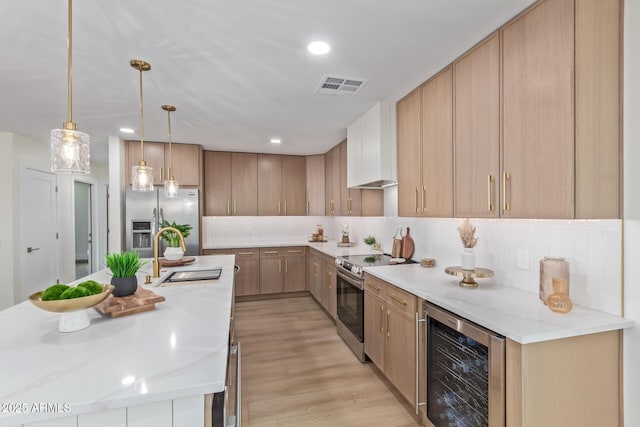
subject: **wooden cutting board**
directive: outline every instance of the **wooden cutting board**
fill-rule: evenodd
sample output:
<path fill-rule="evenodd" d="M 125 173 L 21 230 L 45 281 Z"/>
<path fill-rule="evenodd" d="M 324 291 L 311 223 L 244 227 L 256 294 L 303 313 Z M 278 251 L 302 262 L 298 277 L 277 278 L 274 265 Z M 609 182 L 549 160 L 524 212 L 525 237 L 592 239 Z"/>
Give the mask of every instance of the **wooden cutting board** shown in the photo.
<path fill-rule="evenodd" d="M 123 297 L 118 297 L 110 296 L 102 302 L 95 306 L 98 311 L 113 318 L 121 317 L 127 315 L 153 310 L 155 307 L 155 303 L 165 301 L 165 296 L 160 296 L 149 290 L 139 286 L 134 294 Z"/>
<path fill-rule="evenodd" d="M 189 264 L 195 261 L 195 257 L 184 257 L 179 260 L 169 260 L 163 259 L 161 262 L 161 266 L 164 267 L 173 267 L 185 265 Z"/>
<path fill-rule="evenodd" d="M 403 258 L 407 260 L 411 259 L 412 256 L 414 252 L 414 242 L 411 236 L 410 235 L 410 228 L 408 227 L 405 235 L 402 240 L 402 258 Z"/>

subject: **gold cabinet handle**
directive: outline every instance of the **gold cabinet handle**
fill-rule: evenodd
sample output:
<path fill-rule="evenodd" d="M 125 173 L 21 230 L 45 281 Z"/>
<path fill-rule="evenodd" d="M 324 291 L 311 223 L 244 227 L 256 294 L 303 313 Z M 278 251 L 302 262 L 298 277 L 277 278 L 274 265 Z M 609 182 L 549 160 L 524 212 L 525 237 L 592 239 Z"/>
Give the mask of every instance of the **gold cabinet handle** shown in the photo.
<path fill-rule="evenodd" d="M 285 259 L 285 273 L 288 273 L 288 260 Z"/>
<path fill-rule="evenodd" d="M 488 210 L 489 212 L 493 212 L 492 194 L 492 184 L 494 180 L 493 175 L 489 174 L 487 177 L 487 203 Z"/>
<path fill-rule="evenodd" d="M 279 260 L 279 273 L 283 272 L 282 271 L 282 262 L 283 261 Z"/>
<path fill-rule="evenodd" d="M 233 213 L 236 214 L 237 214 L 237 203 L 234 199 L 233 206 Z"/>
<path fill-rule="evenodd" d="M 238 255 L 253 255 L 253 252 L 238 252 Z"/>
<path fill-rule="evenodd" d="M 381 304 L 380 307 L 380 333 L 384 333 L 384 308 Z"/>
<path fill-rule="evenodd" d="M 506 196 L 506 184 L 507 180 L 510 180 L 510 173 L 508 172 L 503 172 L 503 181 L 502 192 L 503 210 L 505 211 L 509 211 L 510 209 L 510 205 L 511 204 L 507 203 Z"/>
<path fill-rule="evenodd" d="M 269 251 L 264 251 L 264 254 L 277 254 L 280 252 L 276 250 L 267 250 Z"/>
<path fill-rule="evenodd" d="M 390 297 L 392 299 L 397 302 L 402 304 L 406 306 L 407 304 L 407 302 L 405 300 L 395 296 L 396 295 L 391 294 Z"/>
<path fill-rule="evenodd" d="M 302 250 L 289 250 L 286 252 L 291 253 L 298 253 L 298 254 L 302 253 Z"/>
<path fill-rule="evenodd" d="M 371 287 L 378 291 L 380 291 L 380 287 L 377 286 L 370 282 L 367 282 L 367 286 Z"/>
<path fill-rule="evenodd" d="M 418 202 L 418 198 L 419 188 L 417 187 L 415 187 L 415 196 L 414 201 L 416 214 L 420 212 Z"/>
<path fill-rule="evenodd" d="M 313 274 L 314 278 L 317 277 L 317 263 L 314 262 L 313 265 Z"/>
<path fill-rule="evenodd" d="M 160 181 L 161 183 L 164 182 L 164 178 L 163 169 L 161 166 L 160 171 Z"/>
<path fill-rule="evenodd" d="M 387 325 L 387 337 L 390 337 L 390 312 L 387 308 L 387 317 L 386 321 Z"/>
<path fill-rule="evenodd" d="M 285 199 L 284 204 L 284 213 L 286 216 L 287 212 L 287 202 Z"/>
<path fill-rule="evenodd" d="M 423 184 L 422 189 L 422 197 L 421 201 L 422 207 L 422 212 L 426 212 L 426 201 L 425 203 L 426 197 L 426 188 Z"/>
<path fill-rule="evenodd" d="M 306 212 L 308 216 L 310 213 L 310 203 L 311 202 L 307 201 L 307 212 Z"/>
<path fill-rule="evenodd" d="M 282 202 L 278 201 L 278 213 L 280 216 L 281 212 L 281 203 Z"/>
<path fill-rule="evenodd" d="M 227 215 L 231 215 L 231 202 L 232 201 L 228 200 L 227 207 Z"/>

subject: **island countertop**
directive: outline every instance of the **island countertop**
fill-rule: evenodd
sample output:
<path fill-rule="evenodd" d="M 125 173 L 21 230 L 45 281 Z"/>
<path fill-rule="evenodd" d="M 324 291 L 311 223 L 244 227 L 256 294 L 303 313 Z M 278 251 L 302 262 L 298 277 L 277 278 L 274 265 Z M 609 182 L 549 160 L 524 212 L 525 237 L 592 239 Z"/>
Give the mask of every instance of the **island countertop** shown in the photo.
<path fill-rule="evenodd" d="M 88 310 L 92 325 L 86 329 L 70 333 L 62 333 L 57 330 L 60 314 L 43 311 L 27 300 L 0 312 L 0 323 L 4 326 L 3 337 L 0 343 L 0 402 L 4 407 L 0 414 L 0 426 L 9 426 L 62 416 L 76 415 L 201 394 L 215 393 L 224 390 L 228 348 L 229 323 L 233 289 L 234 257 L 230 255 L 197 257 L 192 265 L 162 270 L 159 281 L 171 271 L 222 267 L 222 273 L 219 279 L 209 284 L 150 288 L 156 293 L 165 297 L 166 301 L 157 304 L 154 310 L 113 319 L 102 315 L 92 308 Z M 110 283 L 108 271 L 104 270 L 71 283 L 92 279 L 102 283 Z M 58 404 L 59 414 L 33 411 L 34 405 Z M 138 274 L 138 284 L 144 287 L 144 277 L 152 270 L 149 263 Z"/>

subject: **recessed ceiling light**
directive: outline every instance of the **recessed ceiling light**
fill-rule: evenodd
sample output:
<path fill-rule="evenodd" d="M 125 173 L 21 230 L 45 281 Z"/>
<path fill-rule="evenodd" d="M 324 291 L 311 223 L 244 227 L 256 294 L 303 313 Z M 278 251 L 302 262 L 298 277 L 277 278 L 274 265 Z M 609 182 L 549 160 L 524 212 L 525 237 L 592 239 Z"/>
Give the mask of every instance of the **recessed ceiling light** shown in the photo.
<path fill-rule="evenodd" d="M 124 133 L 131 134 L 135 132 L 133 129 L 127 128 L 120 128 L 120 132 Z"/>
<path fill-rule="evenodd" d="M 307 46 L 307 47 L 309 51 L 310 52 L 316 55 L 323 55 L 327 53 L 331 50 L 329 44 L 323 41 L 315 41 L 311 43 Z"/>
<path fill-rule="evenodd" d="M 272 144 L 278 144 L 282 143 L 282 139 L 278 138 L 271 138 L 270 141 Z"/>

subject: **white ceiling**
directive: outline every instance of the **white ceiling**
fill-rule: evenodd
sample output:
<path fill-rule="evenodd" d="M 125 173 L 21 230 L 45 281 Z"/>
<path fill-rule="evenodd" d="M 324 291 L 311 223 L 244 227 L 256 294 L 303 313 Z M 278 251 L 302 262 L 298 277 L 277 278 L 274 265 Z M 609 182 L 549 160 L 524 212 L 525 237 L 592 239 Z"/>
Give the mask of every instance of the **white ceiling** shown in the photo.
<path fill-rule="evenodd" d="M 152 65 L 151 71 L 144 73 L 145 141 L 167 141 L 167 119 L 160 105 L 170 103 L 178 108 L 172 115 L 173 141 L 202 144 L 205 149 L 296 154 L 322 153 L 345 138 L 347 126 L 379 100 L 397 100 L 534 1 L 530 0 L 240 0 L 143 1 L 139 0 L 80 0 L 73 4 L 73 118 L 79 129 L 91 135 L 93 160 L 106 162 L 108 135 L 139 140 L 139 135 L 121 135 L 119 127 L 139 128 L 138 73 L 128 65 L 130 59 L 144 59 Z M 0 0 L 0 90 L 1 98 L 0 131 L 16 132 L 48 145 L 50 129 L 61 127 L 67 115 L 66 54 L 67 0 Z M 369 80 L 355 98 L 313 94 L 323 75 Z M 317 38 L 329 42 L 333 51 L 321 57 L 307 53 L 306 45 Z M 284 142 L 278 147 L 267 142 L 271 136 L 280 136 Z"/>

